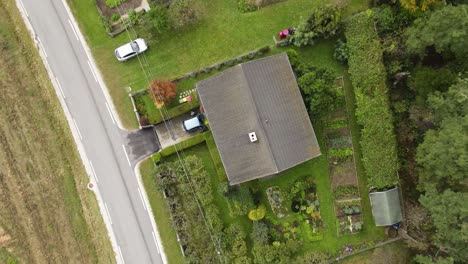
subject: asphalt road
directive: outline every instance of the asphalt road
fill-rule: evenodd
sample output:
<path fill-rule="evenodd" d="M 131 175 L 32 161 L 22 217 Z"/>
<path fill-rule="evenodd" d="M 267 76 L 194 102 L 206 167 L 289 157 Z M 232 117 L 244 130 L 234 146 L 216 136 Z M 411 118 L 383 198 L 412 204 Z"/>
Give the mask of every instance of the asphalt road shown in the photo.
<path fill-rule="evenodd" d="M 134 170 L 135 161 L 128 145 L 128 133 L 120 130 L 112 114 L 104 93 L 92 64 L 88 58 L 76 28 L 72 22 L 62 0 L 21 0 L 21 4 L 35 32 L 40 49 L 45 51 L 46 59 L 54 76 L 55 81 L 66 104 L 83 147 L 93 173 L 94 182 L 98 185 L 100 195 L 104 204 L 107 223 L 111 228 L 111 237 L 115 238 L 113 244 L 118 262 L 125 263 L 163 263 L 150 217 L 143 198 Z"/>

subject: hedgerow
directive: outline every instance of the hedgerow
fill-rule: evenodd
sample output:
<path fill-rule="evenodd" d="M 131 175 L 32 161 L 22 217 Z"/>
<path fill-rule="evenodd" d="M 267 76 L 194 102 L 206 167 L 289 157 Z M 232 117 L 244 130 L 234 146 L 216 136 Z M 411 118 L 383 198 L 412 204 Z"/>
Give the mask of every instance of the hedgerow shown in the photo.
<path fill-rule="evenodd" d="M 349 70 L 354 88 L 356 99 L 356 115 L 358 123 L 362 126 L 360 145 L 362 149 L 362 158 L 365 170 L 367 175 L 369 187 L 382 188 L 395 184 L 398 180 L 397 173 L 399 166 L 397 155 L 396 141 L 393 124 L 393 118 L 389 108 L 388 89 L 386 85 L 386 75 L 382 57 L 382 49 L 378 35 L 374 27 L 374 19 L 371 11 L 367 11 L 353 16 L 347 21 L 345 32 L 349 54 Z"/>

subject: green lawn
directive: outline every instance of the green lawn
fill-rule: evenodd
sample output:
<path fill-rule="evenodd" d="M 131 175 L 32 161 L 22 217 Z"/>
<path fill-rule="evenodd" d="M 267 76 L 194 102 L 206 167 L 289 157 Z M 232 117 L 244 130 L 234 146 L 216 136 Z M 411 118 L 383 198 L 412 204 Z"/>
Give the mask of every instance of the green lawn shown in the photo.
<path fill-rule="evenodd" d="M 322 0 L 290 0 L 268 6 L 255 12 L 243 14 L 237 10 L 237 1 L 215 0 L 209 1 L 200 1 L 204 15 L 198 23 L 183 30 L 177 31 L 170 31 L 154 39 L 148 40 L 150 48 L 145 54 L 148 63 L 143 62 L 144 67 L 150 70 L 153 78 L 172 78 L 239 55 L 260 47 L 273 44 L 272 36 L 282 29 L 295 25 L 300 21 L 300 17 L 304 17 Z M 131 104 L 125 88 L 129 86 L 135 91 L 147 88 L 149 81 L 141 67 L 138 58 L 121 64 L 114 57 L 113 50 L 120 45 L 128 42 L 129 37 L 125 32 L 114 38 L 109 37 L 101 24 L 94 0 L 67 0 L 85 36 L 100 70 L 103 75 L 119 114 L 125 126 L 130 127 L 136 127 L 136 122 Z M 366 7 L 368 0 L 353 0 L 344 14 L 349 14 Z M 137 29 L 137 34 L 143 37 L 142 32 Z"/>

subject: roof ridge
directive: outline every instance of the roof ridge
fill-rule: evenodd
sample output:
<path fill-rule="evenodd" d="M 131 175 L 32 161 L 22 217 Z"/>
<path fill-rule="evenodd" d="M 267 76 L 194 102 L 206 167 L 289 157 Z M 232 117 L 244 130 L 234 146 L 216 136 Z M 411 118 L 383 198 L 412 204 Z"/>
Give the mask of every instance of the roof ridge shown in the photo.
<path fill-rule="evenodd" d="M 244 63 L 240 63 L 242 64 L 239 64 L 241 70 L 242 76 L 246 83 L 248 88 L 248 90 L 250 97 L 251 102 L 252 102 L 255 109 L 256 119 L 259 126 L 262 130 L 263 134 L 265 135 L 268 147 L 268 151 L 270 155 L 270 157 L 274 164 L 277 173 L 279 172 L 278 163 L 272 149 L 268 135 L 261 119 L 260 118 L 258 109 L 257 104 L 252 93 L 251 86 L 248 80 L 245 75 L 244 70 Z"/>

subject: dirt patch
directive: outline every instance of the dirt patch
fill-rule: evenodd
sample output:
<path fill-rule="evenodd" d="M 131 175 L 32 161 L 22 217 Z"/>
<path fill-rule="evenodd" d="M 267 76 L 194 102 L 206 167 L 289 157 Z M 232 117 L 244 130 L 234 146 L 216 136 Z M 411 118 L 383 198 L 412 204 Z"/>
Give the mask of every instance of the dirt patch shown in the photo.
<path fill-rule="evenodd" d="M 9 235 L 0 227 L 0 248 L 7 247 L 8 245 L 11 241 L 11 236 Z"/>
<path fill-rule="evenodd" d="M 108 7 L 105 0 L 96 0 L 96 3 L 97 7 L 101 10 L 102 16 L 103 14 L 106 18 L 110 18 L 114 13 L 118 13 L 121 15 L 123 15 L 129 12 L 129 11 L 138 7 L 142 4 L 143 0 L 127 0 L 123 3 L 117 7 L 113 8 Z"/>
<path fill-rule="evenodd" d="M 357 186 L 357 180 L 355 168 L 353 162 L 346 162 L 348 163 L 343 163 L 335 166 L 331 166 L 330 170 L 331 180 L 332 189 L 334 190 L 337 186 L 353 185 Z"/>

